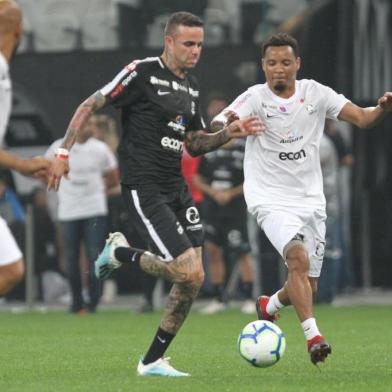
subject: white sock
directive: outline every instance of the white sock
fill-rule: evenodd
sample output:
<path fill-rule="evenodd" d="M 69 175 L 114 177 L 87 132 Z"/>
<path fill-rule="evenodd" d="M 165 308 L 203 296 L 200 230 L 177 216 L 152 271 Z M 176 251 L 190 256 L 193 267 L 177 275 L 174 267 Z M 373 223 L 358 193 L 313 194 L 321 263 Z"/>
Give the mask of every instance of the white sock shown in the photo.
<path fill-rule="evenodd" d="M 278 292 L 277 292 L 271 296 L 266 308 L 267 313 L 271 315 L 271 316 L 275 314 L 281 309 L 285 306 L 280 302 L 280 301 L 278 297 Z"/>
<path fill-rule="evenodd" d="M 322 335 L 321 334 L 316 324 L 316 322 L 315 318 L 311 318 L 307 319 L 301 323 L 304 333 L 306 340 L 309 340 L 318 335 Z"/>

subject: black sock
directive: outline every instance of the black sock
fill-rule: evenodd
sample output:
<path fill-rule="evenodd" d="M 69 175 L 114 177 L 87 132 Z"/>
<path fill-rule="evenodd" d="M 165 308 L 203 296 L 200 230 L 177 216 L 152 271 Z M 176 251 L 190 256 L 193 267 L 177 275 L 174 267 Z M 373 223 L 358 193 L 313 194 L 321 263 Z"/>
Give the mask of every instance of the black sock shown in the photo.
<path fill-rule="evenodd" d="M 162 357 L 171 342 L 175 336 L 175 335 L 169 333 L 159 328 L 150 347 L 148 351 L 143 360 L 143 364 L 148 364 L 154 362 L 158 359 Z"/>
<path fill-rule="evenodd" d="M 136 263 L 136 265 L 139 265 L 141 255 L 147 251 L 141 249 L 129 247 L 119 247 L 114 250 L 114 257 L 119 261 L 122 263 Z"/>
<path fill-rule="evenodd" d="M 213 287 L 213 294 L 216 299 L 220 302 L 224 302 L 223 301 L 224 285 L 220 283 L 221 284 L 214 284 Z"/>
<path fill-rule="evenodd" d="M 252 299 L 253 297 L 253 282 L 242 282 L 242 291 L 246 299 Z"/>

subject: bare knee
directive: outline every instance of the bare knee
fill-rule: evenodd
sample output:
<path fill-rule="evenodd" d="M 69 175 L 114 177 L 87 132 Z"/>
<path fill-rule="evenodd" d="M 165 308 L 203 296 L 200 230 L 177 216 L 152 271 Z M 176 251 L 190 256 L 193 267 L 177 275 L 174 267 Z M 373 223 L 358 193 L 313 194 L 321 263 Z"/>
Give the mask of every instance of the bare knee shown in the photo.
<path fill-rule="evenodd" d="M 192 248 L 186 251 L 175 260 L 176 268 L 178 272 L 178 277 L 176 283 L 180 283 L 190 285 L 196 288 L 200 288 L 204 281 L 205 275 L 201 257 L 201 255 Z"/>
<path fill-rule="evenodd" d="M 308 254 L 304 246 L 302 245 L 295 245 L 288 249 L 286 256 L 286 260 L 288 268 L 289 273 L 295 273 L 307 276 L 309 269 L 310 264 Z"/>
<path fill-rule="evenodd" d="M 21 259 L 13 263 L 0 267 L 1 282 L 2 282 L 0 289 L 0 296 L 5 294 L 12 289 L 15 285 L 21 281 L 24 275 L 24 264 L 22 259 Z"/>

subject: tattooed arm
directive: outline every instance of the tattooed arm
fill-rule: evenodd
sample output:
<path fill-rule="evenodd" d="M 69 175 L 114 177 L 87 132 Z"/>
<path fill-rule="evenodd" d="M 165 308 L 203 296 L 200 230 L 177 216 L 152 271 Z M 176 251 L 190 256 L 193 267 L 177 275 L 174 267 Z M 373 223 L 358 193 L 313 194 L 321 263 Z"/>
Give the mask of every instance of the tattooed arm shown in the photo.
<path fill-rule="evenodd" d="M 78 133 L 85 125 L 92 114 L 103 107 L 104 107 L 108 100 L 98 91 L 82 102 L 75 112 L 71 120 L 61 145 L 62 149 L 70 150 L 75 142 Z M 54 158 L 50 171 L 47 188 L 48 190 L 53 189 L 58 190 L 61 178 L 63 176 L 67 177 L 69 170 L 68 159 L 58 158 Z"/>
<path fill-rule="evenodd" d="M 233 138 L 239 138 L 251 135 L 260 135 L 265 129 L 264 125 L 257 116 L 251 116 L 241 120 L 237 119 L 219 131 L 212 133 L 207 133 L 203 131 L 193 131 L 187 132 L 185 140 L 188 152 L 193 156 L 201 155 L 214 150 L 218 148 Z"/>

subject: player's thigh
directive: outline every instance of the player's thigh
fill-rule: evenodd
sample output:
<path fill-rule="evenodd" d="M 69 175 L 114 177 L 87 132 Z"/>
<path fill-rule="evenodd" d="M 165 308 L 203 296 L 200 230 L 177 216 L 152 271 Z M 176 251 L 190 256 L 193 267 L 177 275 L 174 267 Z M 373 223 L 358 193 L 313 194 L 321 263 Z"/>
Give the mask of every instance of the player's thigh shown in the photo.
<path fill-rule="evenodd" d="M 325 239 L 326 231 L 326 215 L 325 211 L 321 210 L 315 210 L 312 215 L 311 219 L 310 219 L 306 228 L 308 233 L 305 232 L 306 246 L 308 250 L 309 254 L 310 264 L 309 277 L 317 278 L 320 276 L 323 262 L 324 258 L 326 241 Z"/>
<path fill-rule="evenodd" d="M 203 225 L 201 221 L 200 213 L 194 202 L 190 192 L 188 186 L 185 185 L 182 189 L 179 194 L 179 198 L 172 204 L 172 208 L 176 211 L 176 215 L 178 220 L 185 231 L 186 235 L 189 239 L 193 247 L 197 248 L 203 245 L 204 238 L 204 234 Z"/>
<path fill-rule="evenodd" d="M 131 189 L 124 186 L 122 191 L 124 200 L 130 215 L 130 224 L 134 225 L 140 237 L 144 239 L 148 238 L 151 245 L 151 251 L 156 254 L 161 256 L 165 261 L 171 261 L 175 259 L 180 255 L 193 246 L 171 205 L 173 200 L 172 197 L 155 192 Z M 132 239 L 130 239 L 131 244 L 132 246 Z"/>
<path fill-rule="evenodd" d="M 15 239 L 10 230 L 5 220 L 0 217 L 0 242 L 1 246 L 0 259 L 0 267 L 3 266 L 14 263 L 22 259 L 22 254 L 17 244 Z"/>
<path fill-rule="evenodd" d="M 300 216 L 285 210 L 269 210 L 260 208 L 255 214 L 259 224 L 272 244 L 284 259 L 284 250 L 289 243 L 297 234 L 301 233 L 304 223 Z"/>

